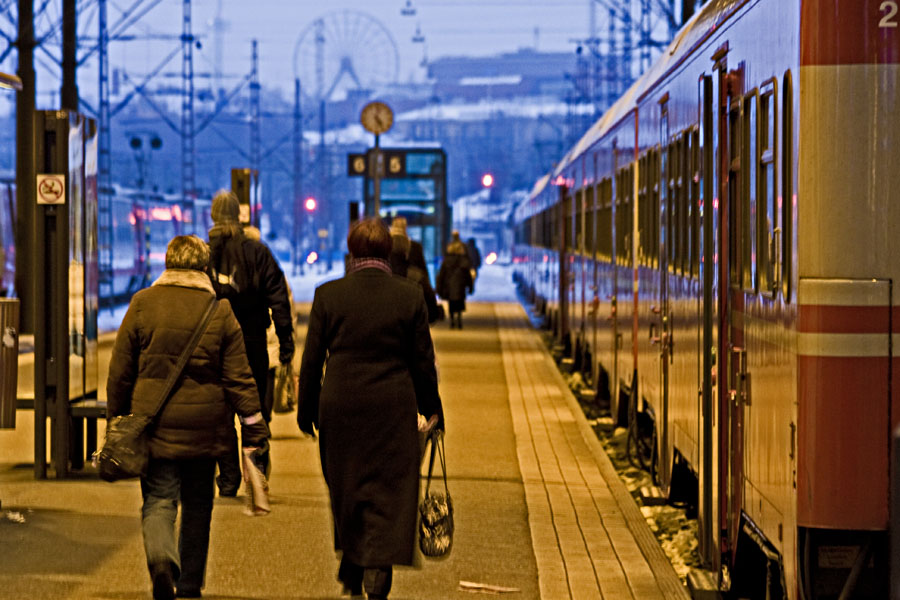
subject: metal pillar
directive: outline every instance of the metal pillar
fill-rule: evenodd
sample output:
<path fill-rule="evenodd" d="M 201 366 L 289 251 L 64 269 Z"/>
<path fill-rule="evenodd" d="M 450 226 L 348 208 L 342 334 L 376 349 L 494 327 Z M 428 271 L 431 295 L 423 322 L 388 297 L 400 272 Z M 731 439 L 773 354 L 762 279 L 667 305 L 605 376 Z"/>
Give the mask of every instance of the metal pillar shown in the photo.
<path fill-rule="evenodd" d="M 34 122 L 36 77 L 34 67 L 34 19 L 33 0 L 18 0 L 18 37 L 15 43 L 18 56 L 17 74 L 23 84 L 16 97 L 16 146 L 17 226 L 16 237 L 17 243 L 15 285 L 18 296 L 22 299 L 20 319 L 20 332 L 33 334 L 35 330 L 34 293 L 34 282 L 32 276 L 34 268 L 33 236 L 36 210 L 35 205 Z M 36 412 L 35 419 L 45 418 Z"/>
<path fill-rule="evenodd" d="M 302 220 L 303 216 L 302 207 L 302 124 L 301 97 L 301 83 L 299 78 L 295 78 L 294 95 L 293 136 L 293 215 L 294 219 L 293 226 L 293 259 L 292 266 L 294 276 L 302 271 Z"/>
<path fill-rule="evenodd" d="M 113 247 L 111 193 L 111 153 L 108 44 L 107 0 L 98 0 L 98 114 L 99 120 L 98 157 L 98 256 L 100 285 L 104 288 L 100 296 L 111 299 L 113 295 L 112 280 L 112 263 Z"/>
<path fill-rule="evenodd" d="M 627 7 L 628 20 L 622 22 L 622 34 L 623 38 L 622 57 L 620 64 L 622 69 L 620 79 L 623 85 L 623 91 L 629 88 L 633 80 L 634 49 L 633 40 L 633 21 L 632 17 L 633 13 L 631 0 L 628 0 Z"/>
<path fill-rule="evenodd" d="M 320 212 L 323 216 L 324 222 L 328 222 L 323 213 L 327 210 L 325 205 L 327 201 L 324 197 L 325 179 L 325 112 L 325 108 L 324 57 L 324 46 L 325 42 L 324 27 L 324 21 L 320 19 L 315 23 L 316 31 L 315 37 L 316 49 L 316 70 L 317 98 L 319 106 L 319 149 L 317 157 L 317 182 Z"/>
<path fill-rule="evenodd" d="M 62 29 L 63 39 L 62 66 L 61 105 L 62 110 L 78 111 L 78 96 L 76 70 L 77 62 L 76 54 L 77 50 L 77 17 L 76 0 L 63 0 L 62 13 Z"/>
<path fill-rule="evenodd" d="M 258 71 L 258 44 L 255 38 L 252 42 L 251 71 L 249 85 L 250 95 L 250 157 L 251 169 L 258 174 L 260 173 L 261 151 L 260 116 L 260 87 Z M 253 187 L 251 197 L 255 203 L 262 203 L 259 194 L 259 175 L 250 182 Z M 253 209 L 253 214 L 257 214 L 260 207 L 256 205 Z"/>
<path fill-rule="evenodd" d="M 194 41 L 191 24 L 191 0 L 183 0 L 183 32 L 181 37 L 182 45 L 182 117 L 181 130 L 182 152 L 182 194 L 186 200 L 193 200 L 197 197 L 195 165 L 194 115 L 193 104 L 194 92 L 192 52 Z"/>
<path fill-rule="evenodd" d="M 618 62 L 625 58 L 617 55 L 615 12 L 612 7 L 609 11 L 606 70 L 605 77 L 605 109 L 611 107 L 616 98 L 620 95 L 619 86 L 621 82 L 619 78 L 619 69 Z"/>
<path fill-rule="evenodd" d="M 651 63 L 651 2 L 650 0 L 641 0 L 640 35 L 640 73 L 643 74 L 649 67 Z"/>

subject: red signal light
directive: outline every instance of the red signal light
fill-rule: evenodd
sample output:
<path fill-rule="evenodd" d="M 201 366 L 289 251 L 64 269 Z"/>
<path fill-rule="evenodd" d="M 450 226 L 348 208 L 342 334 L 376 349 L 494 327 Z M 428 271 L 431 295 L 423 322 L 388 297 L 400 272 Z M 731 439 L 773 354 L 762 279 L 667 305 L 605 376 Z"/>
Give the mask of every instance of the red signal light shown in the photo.
<path fill-rule="evenodd" d="M 307 211 L 311 212 L 315 210 L 317 206 L 317 201 L 312 197 L 308 197 L 304 202 L 304 206 Z"/>

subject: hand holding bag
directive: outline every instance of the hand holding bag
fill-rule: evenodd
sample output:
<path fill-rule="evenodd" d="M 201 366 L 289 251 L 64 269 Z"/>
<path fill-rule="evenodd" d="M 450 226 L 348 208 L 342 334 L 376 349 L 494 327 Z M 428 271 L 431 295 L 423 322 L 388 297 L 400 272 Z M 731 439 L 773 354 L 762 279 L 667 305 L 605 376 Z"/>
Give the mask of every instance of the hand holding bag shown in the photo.
<path fill-rule="evenodd" d="M 443 440 L 443 430 L 432 430 L 430 435 L 431 451 L 429 468 L 424 497 L 419 506 L 420 519 L 419 528 L 419 546 L 421 551 L 426 557 L 435 558 L 444 558 L 448 556 L 451 549 L 454 530 L 453 511 L 452 503 L 447 485 L 446 469 Z M 444 479 L 444 493 L 430 491 L 430 486 L 436 454 L 439 458 Z"/>
<path fill-rule="evenodd" d="M 172 390 L 208 325 L 217 304 L 214 296 L 205 312 L 200 324 L 180 356 L 176 365 L 166 382 L 160 395 L 156 409 L 151 416 L 130 414 L 114 417 L 108 424 L 103 448 L 94 455 L 94 464 L 98 469 L 100 477 L 106 481 L 114 482 L 119 480 L 145 476 L 149 461 L 149 438 L 150 426 L 162 410 Z"/>
<path fill-rule="evenodd" d="M 294 377 L 292 363 L 276 366 L 275 373 L 273 411 L 279 414 L 292 412 L 296 406 L 296 399 L 297 395 L 295 386 L 296 378 Z"/>

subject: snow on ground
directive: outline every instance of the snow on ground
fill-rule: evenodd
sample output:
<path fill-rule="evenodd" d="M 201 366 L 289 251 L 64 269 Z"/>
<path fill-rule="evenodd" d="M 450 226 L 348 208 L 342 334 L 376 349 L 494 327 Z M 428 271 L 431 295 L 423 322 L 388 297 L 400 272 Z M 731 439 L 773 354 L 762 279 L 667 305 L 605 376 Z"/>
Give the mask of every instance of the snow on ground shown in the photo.
<path fill-rule="evenodd" d="M 469 297 L 469 301 L 478 302 L 517 302 L 514 284 L 511 279 L 512 269 L 510 265 L 493 264 L 495 265 L 484 265 L 479 272 L 475 285 L 475 293 Z M 333 261 L 330 271 L 326 262 L 305 267 L 302 273 L 294 272 L 290 264 L 282 263 L 281 265 L 291 287 L 294 302 L 312 302 L 315 289 L 324 282 L 340 278 L 344 275 L 343 261 Z M 101 309 L 98 316 L 98 325 L 101 333 L 115 332 L 119 328 L 128 306 L 124 304 L 113 309 Z M 431 278 L 434 284 L 435 270 Z"/>

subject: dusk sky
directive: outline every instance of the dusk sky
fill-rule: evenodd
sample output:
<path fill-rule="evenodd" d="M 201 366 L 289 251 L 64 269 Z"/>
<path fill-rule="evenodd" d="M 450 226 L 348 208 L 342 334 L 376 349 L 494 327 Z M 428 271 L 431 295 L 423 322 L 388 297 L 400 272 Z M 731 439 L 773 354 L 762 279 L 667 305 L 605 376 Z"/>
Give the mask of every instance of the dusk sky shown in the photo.
<path fill-rule="evenodd" d="M 259 41 L 261 82 L 267 87 L 274 87 L 282 80 L 286 89 L 293 89 L 294 71 L 314 68 L 312 24 L 318 17 L 337 24 L 340 11 L 349 10 L 362 15 L 352 19 L 359 30 L 377 41 L 366 44 L 357 39 L 355 52 L 362 62 L 390 55 L 377 44 L 382 39 L 380 23 L 393 36 L 400 58 L 398 80 L 421 79 L 424 71 L 419 67 L 423 57 L 490 55 L 535 46 L 542 51 L 575 51 L 573 39 L 585 37 L 588 30 L 589 0 L 559 0 L 543 3 L 526 0 L 410 0 L 416 15 L 407 17 L 401 14 L 408 0 L 376 0 L 367 2 L 358 0 L 205 0 L 193 2 L 192 15 L 195 34 L 202 36 L 203 48 L 195 53 L 195 72 L 212 72 L 215 62 L 215 38 L 212 25 L 220 9 L 225 26 L 223 50 L 224 74 L 245 75 L 250 69 L 250 41 L 255 38 Z M 150 69 L 169 52 L 162 43 L 133 41 L 112 44 L 110 66 L 125 61 L 131 71 Z M 131 30 L 135 33 L 180 33 L 182 0 L 164 0 Z M 304 31 L 310 32 L 308 49 L 294 66 L 294 51 Z M 418 29 L 425 39 L 424 43 L 411 40 Z M 169 70 L 179 71 L 180 65 L 176 56 Z M 119 15 L 111 9 L 110 22 Z M 371 48 L 372 52 L 362 53 L 362 48 Z M 368 76 L 358 72 L 360 79 Z"/>

